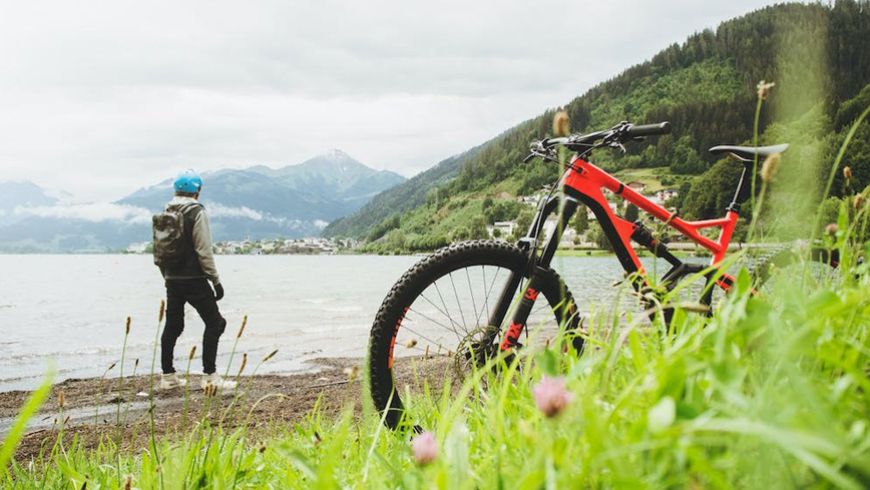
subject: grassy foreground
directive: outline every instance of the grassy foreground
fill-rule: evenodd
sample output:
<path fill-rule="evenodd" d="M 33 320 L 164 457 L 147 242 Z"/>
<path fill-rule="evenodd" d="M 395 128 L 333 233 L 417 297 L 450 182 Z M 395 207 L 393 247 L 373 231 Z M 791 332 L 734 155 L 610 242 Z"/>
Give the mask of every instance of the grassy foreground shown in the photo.
<path fill-rule="evenodd" d="M 163 440 L 138 454 L 118 454 L 109 436 L 101 448 L 88 452 L 62 436 L 36 461 L 11 461 L 0 477 L 0 484 L 17 488 L 326 488 L 346 487 L 531 488 L 611 487 L 772 488 L 817 487 L 866 488 L 870 483 L 870 280 L 864 264 L 830 277 L 823 283 L 809 280 L 800 267 L 763 297 L 751 297 L 748 274 L 739 276 L 738 291 L 722 304 L 714 319 L 678 312 L 676 333 L 670 335 L 642 318 L 597 314 L 589 328 L 589 347 L 582 357 L 558 354 L 553 347 L 526 353 L 516 365 L 481 384 L 482 373 L 466 382 L 456 396 L 423 396 L 412 400 L 411 414 L 434 433 L 437 446 L 433 462 L 418 464 L 410 445 L 411 433 L 383 430 L 376 413 L 370 410 L 355 418 L 349 412 L 338 420 L 320 419 L 316 408 L 309 420 L 264 439 L 240 430 L 227 433 L 203 420 L 182 440 Z M 533 390 L 543 376 L 563 376 L 571 399 L 561 413 L 549 418 L 537 408 Z"/>

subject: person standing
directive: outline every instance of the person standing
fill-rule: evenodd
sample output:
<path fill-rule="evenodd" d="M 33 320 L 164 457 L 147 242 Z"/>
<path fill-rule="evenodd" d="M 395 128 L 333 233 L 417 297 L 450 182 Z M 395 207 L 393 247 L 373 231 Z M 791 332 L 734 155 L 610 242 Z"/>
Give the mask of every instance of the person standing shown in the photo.
<path fill-rule="evenodd" d="M 185 303 L 194 307 L 205 325 L 202 348 L 203 374 L 201 386 L 204 390 L 210 385 L 217 389 L 234 389 L 237 382 L 223 379 L 216 371 L 216 358 L 219 339 L 225 329 L 227 322 L 220 313 L 217 302 L 223 298 L 224 292 L 215 264 L 208 218 L 203 205 L 198 201 L 202 188 L 202 179 L 195 171 L 187 170 L 179 175 L 174 182 L 175 197 L 166 205 L 165 211 L 153 217 L 154 259 L 164 278 L 166 290 L 166 320 L 161 339 L 161 359 L 162 375 L 159 387 L 163 390 L 186 386 L 187 380 L 176 373 L 173 363 L 175 345 L 185 326 Z"/>

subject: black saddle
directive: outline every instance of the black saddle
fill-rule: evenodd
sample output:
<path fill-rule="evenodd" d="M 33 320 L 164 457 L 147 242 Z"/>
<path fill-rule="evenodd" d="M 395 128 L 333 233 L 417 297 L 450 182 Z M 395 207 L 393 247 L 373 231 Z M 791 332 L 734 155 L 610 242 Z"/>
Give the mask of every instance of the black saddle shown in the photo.
<path fill-rule="evenodd" d="M 709 149 L 710 153 L 715 154 L 728 153 L 742 162 L 751 162 L 755 160 L 756 156 L 760 159 L 764 159 L 772 154 L 785 152 L 789 146 L 788 144 L 775 145 L 759 147 L 752 147 L 724 145 L 715 146 Z"/>

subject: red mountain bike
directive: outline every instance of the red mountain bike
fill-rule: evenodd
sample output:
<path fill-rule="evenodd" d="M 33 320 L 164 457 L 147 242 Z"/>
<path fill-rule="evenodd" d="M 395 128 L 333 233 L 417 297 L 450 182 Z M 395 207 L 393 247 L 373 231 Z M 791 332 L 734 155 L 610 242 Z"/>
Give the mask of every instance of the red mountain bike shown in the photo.
<path fill-rule="evenodd" d="M 514 245 L 495 240 L 463 242 L 440 249 L 411 267 L 390 290 L 376 316 L 370 335 L 369 358 L 371 394 L 387 425 L 396 428 L 403 415 L 402 394 L 423 389 L 426 383 L 437 386 L 452 371 L 461 373 L 520 347 L 521 334 L 530 327 L 562 332 L 578 354 L 583 348 L 579 317 L 573 296 L 550 265 L 566 227 L 581 203 L 594 213 L 634 289 L 640 292 L 651 311 L 657 311 L 669 323 L 673 308 L 656 306 L 665 294 L 690 276 L 704 275 L 706 282 L 698 300 L 709 312 L 714 289 L 729 290 L 735 279 L 718 267 L 724 261 L 739 215 L 741 202 L 746 199 L 754 162 L 787 149 L 787 144 L 763 147 L 717 146 L 710 149 L 713 154 L 728 153 L 744 165 L 733 199 L 722 218 L 689 222 L 650 200 L 586 160 L 592 151 L 599 148 L 622 148 L 625 143 L 670 132 L 670 124 L 635 125 L 623 122 L 607 130 L 533 142 L 527 161 L 536 157 L 558 163 L 556 149 L 560 146 L 575 152 L 561 179 L 547 198 L 542 199 L 527 234 Z M 631 223 L 616 214 L 605 197 L 604 189 L 634 205 L 713 254 L 709 265 L 682 262 L 640 220 Z M 657 283 L 658 288 L 650 288 L 650 279 L 630 242 L 634 241 L 671 266 Z M 820 249 L 813 251 L 813 259 L 837 266 L 837 257 Z M 555 213 L 558 226 L 545 238 L 544 224 Z M 700 230 L 719 228 L 718 239 L 707 238 Z M 767 263 L 777 264 L 791 259 L 785 254 Z M 762 277 L 768 272 L 763 266 L 759 272 Z"/>

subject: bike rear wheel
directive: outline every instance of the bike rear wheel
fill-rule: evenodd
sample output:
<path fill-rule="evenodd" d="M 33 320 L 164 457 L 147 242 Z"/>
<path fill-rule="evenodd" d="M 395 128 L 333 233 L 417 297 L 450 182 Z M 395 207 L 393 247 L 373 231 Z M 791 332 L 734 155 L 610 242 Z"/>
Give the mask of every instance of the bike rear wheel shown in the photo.
<path fill-rule="evenodd" d="M 490 355 L 495 355 L 501 335 L 510 319 L 512 307 L 499 326 L 488 326 L 490 314 L 513 273 L 527 278 L 528 254 L 517 247 L 501 241 L 472 241 L 452 245 L 436 252 L 417 263 L 402 276 L 387 295 L 377 314 L 371 331 L 369 350 L 369 372 L 371 395 L 376 407 L 383 414 L 386 425 L 392 429 L 398 426 L 405 411 L 403 396 L 419 394 L 430 388 L 439 389 L 449 377 L 452 381 L 478 366 Z M 539 296 L 526 324 L 543 338 L 557 335 L 559 331 L 575 332 L 579 323 L 573 298 L 557 274 L 548 269 L 544 274 Z M 582 340 L 577 336 L 573 347 L 582 348 Z"/>

